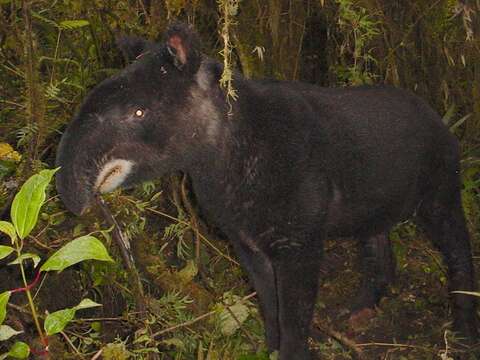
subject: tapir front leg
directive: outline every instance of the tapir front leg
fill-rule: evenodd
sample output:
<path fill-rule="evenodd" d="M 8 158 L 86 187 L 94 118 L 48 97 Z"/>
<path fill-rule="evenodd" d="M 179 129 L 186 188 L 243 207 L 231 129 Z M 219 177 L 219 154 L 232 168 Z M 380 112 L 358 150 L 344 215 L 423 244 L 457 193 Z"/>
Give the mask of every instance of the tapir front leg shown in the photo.
<path fill-rule="evenodd" d="M 260 306 L 260 310 L 264 321 L 266 336 L 266 342 L 269 351 L 272 352 L 280 349 L 280 332 L 278 320 L 278 308 L 277 293 L 275 277 L 273 266 L 270 260 L 255 244 L 252 238 L 242 233 L 239 240 L 232 243 L 242 265 L 247 272 L 250 280 L 253 284 L 256 291 Z"/>
<path fill-rule="evenodd" d="M 321 257 L 320 256 L 320 249 L 316 249 L 312 245 L 307 248 L 293 248 L 285 250 L 278 250 L 282 253 L 273 260 L 278 292 L 280 333 L 280 360 L 305 360 L 312 359 L 308 348 L 307 341 L 310 332 L 310 328 L 318 286 L 318 274 Z"/>

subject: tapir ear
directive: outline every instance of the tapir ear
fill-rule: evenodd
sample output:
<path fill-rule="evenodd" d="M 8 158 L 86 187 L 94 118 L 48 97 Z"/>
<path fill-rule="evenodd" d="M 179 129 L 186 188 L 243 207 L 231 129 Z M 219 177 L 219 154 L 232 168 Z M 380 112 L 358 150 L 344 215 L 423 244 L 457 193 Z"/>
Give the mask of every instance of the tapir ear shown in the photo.
<path fill-rule="evenodd" d="M 166 33 L 166 47 L 173 61 L 173 64 L 180 70 L 190 73 L 196 73 L 200 65 L 201 61 L 200 43 L 198 35 L 191 26 L 180 23 L 175 23 L 169 27 Z"/>
<path fill-rule="evenodd" d="M 148 40 L 135 36 L 120 36 L 116 38 L 116 43 L 119 48 L 127 61 L 128 62 L 132 62 L 154 46 L 154 43 Z"/>

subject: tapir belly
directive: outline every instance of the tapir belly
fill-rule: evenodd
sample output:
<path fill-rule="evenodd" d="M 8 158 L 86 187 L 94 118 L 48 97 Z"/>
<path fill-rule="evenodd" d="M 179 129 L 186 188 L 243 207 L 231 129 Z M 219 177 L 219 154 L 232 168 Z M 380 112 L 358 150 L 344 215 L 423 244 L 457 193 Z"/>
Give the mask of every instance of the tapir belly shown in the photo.
<path fill-rule="evenodd" d="M 413 178 L 409 184 L 405 184 L 401 188 L 389 189 L 389 185 L 369 189 L 362 192 L 349 190 L 345 188 L 341 189 L 337 185 L 333 184 L 330 198 L 327 208 L 327 214 L 325 220 L 325 229 L 328 237 L 363 236 L 377 234 L 387 230 L 397 223 L 405 220 L 411 217 L 415 212 L 422 198 L 422 190 L 418 183 L 417 179 Z"/>

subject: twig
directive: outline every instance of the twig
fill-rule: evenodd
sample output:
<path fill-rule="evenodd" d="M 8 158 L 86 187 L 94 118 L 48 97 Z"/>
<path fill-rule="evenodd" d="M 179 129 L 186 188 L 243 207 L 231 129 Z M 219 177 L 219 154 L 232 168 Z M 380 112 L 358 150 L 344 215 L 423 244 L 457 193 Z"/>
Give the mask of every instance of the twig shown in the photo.
<path fill-rule="evenodd" d="M 31 312 L 28 310 L 23 308 L 23 307 L 10 303 L 8 303 L 7 306 L 19 312 L 26 314 L 31 315 Z"/>
<path fill-rule="evenodd" d="M 339 332 L 326 325 L 321 324 L 318 319 L 314 318 L 313 325 L 319 330 L 325 334 L 339 342 L 346 347 L 352 351 L 355 358 L 359 360 L 367 360 L 363 353 L 358 344 L 348 338 Z"/>
<path fill-rule="evenodd" d="M 39 240 L 36 237 L 36 236 L 29 235 L 28 237 L 29 239 L 34 241 L 38 246 L 44 249 L 49 251 L 53 251 L 54 250 L 50 247 L 44 244 Z"/>
<path fill-rule="evenodd" d="M 381 347 L 385 347 L 406 348 L 419 349 L 421 350 L 432 353 L 436 353 L 436 352 L 426 347 L 419 346 L 415 345 L 403 344 L 389 343 L 373 342 L 371 343 L 364 343 L 356 344 L 357 347 L 375 347 L 373 346 Z"/>
<path fill-rule="evenodd" d="M 69 345 L 74 351 L 81 359 L 85 359 L 85 357 L 83 355 L 73 343 L 65 332 L 61 331 L 60 333 L 64 338 Z"/>
<path fill-rule="evenodd" d="M 130 244 L 123 234 L 119 225 L 113 216 L 105 203 L 101 197 L 97 196 L 96 200 L 108 224 L 113 227 L 112 236 L 116 243 L 119 249 L 125 266 L 129 277 L 129 281 L 133 288 L 133 293 L 138 312 L 145 313 L 146 307 L 144 292 L 142 283 L 138 271 L 135 266 L 134 260 L 130 248 Z"/>
<path fill-rule="evenodd" d="M 199 226 L 198 215 L 190 202 L 187 187 L 187 178 L 184 174 L 180 186 L 180 190 L 182 198 L 182 201 L 186 209 L 190 215 L 191 223 L 192 221 L 191 227 L 193 231 L 195 239 L 195 257 L 199 271 L 201 271 L 200 266 L 200 257 L 201 243 L 199 235 Z"/>
<path fill-rule="evenodd" d="M 105 203 L 101 197 L 97 197 L 97 202 L 109 226 L 113 226 L 112 234 L 115 241 L 120 251 L 125 267 L 129 270 L 134 269 L 134 260 L 130 250 L 130 244 L 128 240 L 124 236 L 120 229 L 120 227 Z"/>
<path fill-rule="evenodd" d="M 81 318 L 71 321 L 74 322 L 99 322 L 106 321 L 104 322 L 111 321 L 118 321 L 122 322 L 127 320 L 126 319 L 122 317 L 105 317 L 103 318 Z"/>
<path fill-rule="evenodd" d="M 103 351 L 103 349 L 100 349 L 91 359 L 91 360 L 95 360 L 99 359 Z"/>

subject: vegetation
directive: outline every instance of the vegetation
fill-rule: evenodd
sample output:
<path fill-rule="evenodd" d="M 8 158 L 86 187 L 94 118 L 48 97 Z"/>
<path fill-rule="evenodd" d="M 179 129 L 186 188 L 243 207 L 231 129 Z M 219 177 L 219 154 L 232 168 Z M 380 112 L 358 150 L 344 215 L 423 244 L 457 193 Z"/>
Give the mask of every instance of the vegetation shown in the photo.
<path fill-rule="evenodd" d="M 234 67 L 250 78 L 272 77 L 335 86 L 385 83 L 410 89 L 429 101 L 462 143 L 463 200 L 473 244 L 477 269 L 480 243 L 480 11 L 477 0 L 423 0 L 404 2 L 381 0 L 168 0 L 162 1 L 140 0 L 0 0 L 0 211 L 1 217 L 0 262 L 0 355 L 25 359 L 29 352 L 45 352 L 47 335 L 51 359 L 85 358 L 124 359 L 266 359 L 263 330 L 254 294 L 227 243 L 201 219 L 189 193 L 188 179 L 177 175 L 104 197 L 122 231 L 131 240 L 144 291 L 146 311 L 139 313 L 127 271 L 122 267 L 119 250 L 112 244 L 113 230 L 96 209 L 79 219 L 66 212 L 51 185 L 55 153 L 62 130 L 91 87 L 123 67 L 123 59 L 114 44 L 117 34 L 135 34 L 159 40 L 168 23 L 176 19 L 194 24 L 204 43 L 204 52 L 227 65 L 221 81 L 232 102 L 237 95 L 231 77 Z M 367 358 L 406 359 L 448 359 L 461 349 L 445 330 L 449 317 L 445 286 L 446 272 L 439 255 L 410 222 L 399 226 L 392 235 L 398 267 L 398 279 L 372 320 L 353 326 L 347 322 L 349 305 L 359 281 L 354 243 L 348 238 L 327 243 L 318 304 L 311 347 L 328 359 L 353 359 L 361 350 Z M 74 266 L 49 267 L 50 262 L 84 240 L 103 246 L 91 233 L 96 233 L 116 261 L 87 261 L 92 255 L 67 263 Z M 14 215 L 16 206 L 28 208 L 34 216 Z M 52 273 L 35 282 L 37 270 Z M 19 290 L 27 295 L 9 296 Z M 104 251 L 101 260 L 111 259 Z M 57 327 L 51 331 L 52 318 Z"/>

